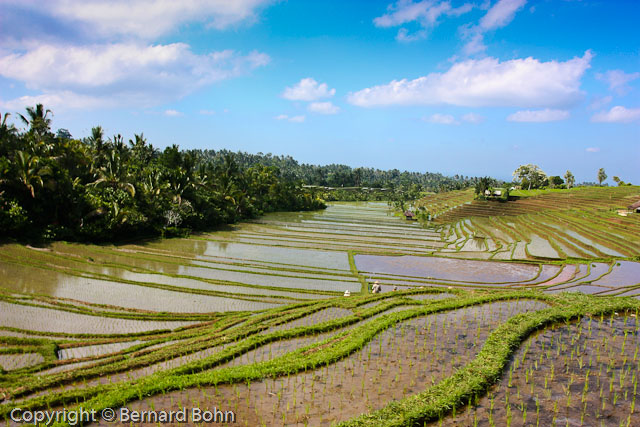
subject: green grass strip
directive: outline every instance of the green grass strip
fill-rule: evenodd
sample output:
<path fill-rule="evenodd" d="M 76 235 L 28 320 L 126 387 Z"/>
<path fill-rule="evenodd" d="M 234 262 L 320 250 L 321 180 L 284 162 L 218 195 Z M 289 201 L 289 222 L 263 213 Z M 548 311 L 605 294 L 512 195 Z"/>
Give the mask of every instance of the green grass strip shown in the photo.
<path fill-rule="evenodd" d="M 341 427 L 388 426 L 423 426 L 425 422 L 440 419 L 454 408 L 464 406 L 472 397 L 482 394 L 500 378 L 512 355 L 524 340 L 535 331 L 555 323 L 565 322 L 587 315 L 591 316 L 626 310 L 637 310 L 640 305 L 639 301 L 631 299 L 589 298 L 578 294 L 571 297 L 563 296 L 569 303 L 536 312 L 516 315 L 498 327 L 491 333 L 477 357 L 463 368 L 422 393 L 389 404 L 384 408 L 339 424 Z"/>

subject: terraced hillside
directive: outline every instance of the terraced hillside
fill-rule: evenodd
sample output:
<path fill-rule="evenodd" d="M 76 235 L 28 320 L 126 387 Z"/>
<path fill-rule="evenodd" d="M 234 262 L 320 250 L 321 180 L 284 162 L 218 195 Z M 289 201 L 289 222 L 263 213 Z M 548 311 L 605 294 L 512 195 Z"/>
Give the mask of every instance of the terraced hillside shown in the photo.
<path fill-rule="evenodd" d="M 442 232 L 443 240 L 448 243 L 441 252 L 455 252 L 462 256 L 470 258 L 497 259 L 545 260 L 632 258 L 640 254 L 640 216 L 633 214 L 625 217 L 618 215 L 617 211 L 640 199 L 640 187 L 622 187 L 610 188 L 586 187 L 569 190 L 553 191 L 514 201 L 505 202 L 476 200 L 458 206 L 435 218 L 436 229 Z M 421 204 L 429 206 L 428 198 Z M 441 204 L 443 200 L 438 200 L 437 205 Z"/>
<path fill-rule="evenodd" d="M 581 420 L 596 420 L 598 425 L 640 424 L 635 405 L 638 378 L 640 267 L 633 242 L 605 229 L 621 250 L 616 254 L 556 258 L 535 256 L 536 241 L 496 226 L 480 234 L 477 222 L 494 218 L 471 217 L 426 228 L 391 213 L 385 203 L 334 203 L 326 211 L 275 214 L 225 230 L 183 238 L 104 246 L 56 243 L 40 248 L 7 243 L 0 248 L 0 413 L 10 426 L 12 409 L 102 409 L 127 407 L 131 411 L 174 410 L 197 407 L 232 411 L 239 425 L 421 425 L 423 421 L 467 425 L 524 425 L 579 424 Z M 602 221 L 614 220 L 631 235 L 639 220 L 602 210 Z M 583 239 L 602 235 L 591 219 L 577 231 Z M 368 293 L 374 280 L 382 283 L 382 294 Z M 112 424 L 96 419 L 95 424 Z"/>

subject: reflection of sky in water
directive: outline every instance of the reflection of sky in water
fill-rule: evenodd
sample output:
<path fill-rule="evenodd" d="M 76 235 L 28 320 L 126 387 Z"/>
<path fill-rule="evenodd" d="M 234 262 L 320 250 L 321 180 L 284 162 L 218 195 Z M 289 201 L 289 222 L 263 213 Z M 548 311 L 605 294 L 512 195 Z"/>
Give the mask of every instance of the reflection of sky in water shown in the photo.
<path fill-rule="evenodd" d="M 180 266 L 179 274 L 241 283 L 255 285 L 305 289 L 343 292 L 348 289 L 352 292 L 359 292 L 361 288 L 361 284 L 354 279 L 349 281 L 331 280 L 323 280 L 292 277 L 261 275 L 239 272 L 209 269 L 197 267 Z"/>
<path fill-rule="evenodd" d="M 207 248 L 202 255 L 209 256 L 226 256 L 226 257 L 277 263 L 327 268 L 349 270 L 348 258 L 346 252 L 309 250 L 304 249 L 284 248 L 272 246 L 253 245 L 238 243 L 227 243 L 222 247 L 219 242 L 215 242 L 209 241 Z"/>
<path fill-rule="evenodd" d="M 163 329 L 172 329 L 196 323 L 183 321 L 146 321 L 127 319 L 105 318 L 37 307 L 15 305 L 0 301 L 0 323 L 4 326 L 40 331 L 75 333 L 96 333 L 100 334 L 119 333 L 127 333 Z"/>
<path fill-rule="evenodd" d="M 640 262 L 621 261 L 614 265 L 613 270 L 601 279 L 597 281 L 593 282 L 593 284 L 598 285 L 609 286 L 618 288 L 631 285 L 640 284 Z M 602 269 L 601 274 L 605 271 Z"/>
<path fill-rule="evenodd" d="M 579 241 L 600 251 L 605 254 L 612 256 L 622 256 L 624 255 L 612 249 L 602 245 L 584 236 L 573 230 L 563 227 L 560 225 L 552 223 L 548 223 L 548 225 L 563 232 Z"/>
<path fill-rule="evenodd" d="M 3 279 L 1 286 L 9 290 L 29 294 L 43 294 L 63 298 L 68 298 L 93 303 L 155 311 L 186 312 L 203 312 L 255 310 L 274 307 L 278 305 L 229 298 L 176 292 L 110 281 L 79 277 L 32 267 L 0 263 L 0 269 Z"/>
<path fill-rule="evenodd" d="M 462 281 L 495 283 L 500 282 L 514 282 L 527 281 L 533 279 L 539 270 L 538 266 L 522 264 L 478 261 L 472 260 L 461 260 L 446 258 L 406 256 L 387 256 L 357 255 L 355 259 L 357 268 L 363 271 L 421 277 L 429 277 L 437 279 Z"/>

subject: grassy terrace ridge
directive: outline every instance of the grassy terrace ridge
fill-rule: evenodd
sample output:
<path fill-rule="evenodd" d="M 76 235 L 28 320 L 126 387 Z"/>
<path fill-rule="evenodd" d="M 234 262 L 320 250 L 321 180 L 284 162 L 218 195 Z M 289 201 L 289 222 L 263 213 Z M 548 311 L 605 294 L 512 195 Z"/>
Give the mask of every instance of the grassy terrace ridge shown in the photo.
<path fill-rule="evenodd" d="M 339 204 L 321 212 L 276 213 L 217 232 L 198 234 L 187 238 L 155 239 L 113 246 L 57 242 L 40 248 L 10 244 L 0 247 L 0 271 L 9 279 L 0 284 L 0 303 L 8 309 L 0 314 L 0 360 L 15 361 L 0 373 L 0 413 L 4 420 L 17 404 L 23 409 L 71 408 L 97 409 L 122 407 L 168 409 L 173 404 L 187 406 L 196 390 L 212 402 L 236 410 L 248 425 L 320 424 L 327 406 L 337 410 L 332 422 L 348 426 L 422 425 L 429 422 L 454 422 L 456 413 L 473 407 L 484 396 L 493 396 L 497 383 L 513 370 L 514 357 L 540 331 L 549 331 L 602 315 L 613 316 L 618 323 L 637 318 L 640 308 L 640 263 L 639 216 L 618 216 L 616 210 L 640 193 L 637 187 L 543 191 L 516 202 L 469 202 L 470 191 L 432 195 L 443 213 L 425 226 L 394 215 L 385 204 Z M 580 398 L 617 410 L 635 422 L 633 383 L 638 381 L 639 334 L 625 330 L 624 334 L 609 333 L 602 355 L 616 370 L 605 369 L 612 392 L 602 397 L 596 388 Z M 589 354 L 560 353 L 545 358 L 551 364 L 566 358 L 581 368 L 568 374 L 568 380 L 588 378 Z M 535 409 L 512 405 L 498 401 L 495 424 L 502 425 L 514 414 L 535 417 Z M 483 212 L 475 207 L 491 203 L 509 215 L 455 217 L 460 213 Z M 508 316 L 497 319 L 492 307 L 498 304 L 525 304 Z M 371 374 L 396 395 L 365 385 Z M 556 414 L 553 400 L 540 396 L 541 410 Z M 29 309 L 38 315 L 33 326 L 19 317 Z M 339 400 L 365 402 L 358 410 L 342 407 Z M 576 200 L 569 210 L 552 201 L 557 198 Z M 65 320 L 89 319 L 72 329 L 64 327 Z M 374 279 L 383 285 L 382 294 L 370 294 Z M 318 393 L 317 405 L 307 403 L 309 394 Z M 270 238 L 252 243 L 266 229 Z M 528 367 L 527 375 L 534 375 L 537 368 Z M 352 296 L 341 296 L 348 286 Z M 247 401 L 233 399 L 239 392 Z M 361 364 L 366 373 L 354 373 Z"/>
<path fill-rule="evenodd" d="M 473 200 L 472 192 L 461 191 L 428 196 L 414 203 L 415 208 L 424 207 L 432 213 L 436 213 L 434 221 L 425 224 L 441 234 L 441 239 L 448 243 L 442 248 L 434 250 L 435 255 L 447 257 L 452 250 L 461 253 L 470 252 L 471 240 L 488 254 L 483 258 L 506 260 L 536 260 L 540 261 L 567 260 L 574 263 L 589 260 L 637 259 L 640 252 L 640 221 L 637 215 L 620 216 L 617 211 L 625 212 L 628 206 L 640 199 L 640 186 L 624 186 L 620 187 L 579 187 L 568 190 L 553 189 L 535 190 L 513 190 L 510 195 L 520 197 L 516 200 Z M 482 254 L 470 254 L 469 258 L 480 257 Z M 461 204 L 465 193 L 468 198 Z"/>
<path fill-rule="evenodd" d="M 436 419 L 457 406 L 465 404 L 472 396 L 480 394 L 498 378 L 510 356 L 522 341 L 534 331 L 550 324 L 568 321 L 587 315 L 594 316 L 615 312 L 636 311 L 640 308 L 640 302 L 634 299 L 602 298 L 564 294 L 552 296 L 530 291 L 512 291 L 493 293 L 455 291 L 459 296 L 439 301 L 425 301 L 420 304 L 404 297 L 420 293 L 418 290 L 387 295 L 382 306 L 367 309 L 359 315 L 267 335 L 251 334 L 248 329 L 238 332 L 238 337 L 249 334 L 246 338 L 230 340 L 236 343 L 203 360 L 191 362 L 179 368 L 154 374 L 136 381 L 60 392 L 20 402 L 22 408 L 43 408 L 84 401 L 81 407 L 100 410 L 107 407 L 118 407 L 141 397 L 185 388 L 215 384 L 254 381 L 317 368 L 336 361 L 358 350 L 377 334 L 395 324 L 411 318 L 495 301 L 519 299 L 538 299 L 551 304 L 551 308 L 536 312 L 519 315 L 496 327 L 474 361 L 452 376 L 429 388 L 420 394 L 390 405 L 380 410 L 345 423 L 344 425 L 416 425 L 426 420 Z M 384 315 L 349 332 L 349 340 L 339 339 L 340 335 L 265 362 L 234 368 L 210 369 L 216 365 L 269 342 L 333 330 L 370 316 L 398 304 L 409 304 L 416 307 L 402 312 Z M 380 298 L 369 297 L 333 301 L 336 306 L 355 307 Z M 13 406 L 5 404 L 0 409 L 5 417 Z M 322 352 L 313 351 L 314 348 L 323 348 Z"/>
<path fill-rule="evenodd" d="M 473 397 L 486 391 L 487 387 L 499 378 L 515 349 L 534 331 L 554 323 L 567 322 L 585 316 L 591 317 L 608 314 L 618 311 L 634 311 L 636 317 L 640 306 L 637 301 L 629 300 L 599 299 L 565 296 L 564 305 L 551 308 L 535 313 L 519 315 L 504 323 L 494 330 L 475 360 L 453 375 L 422 393 L 410 397 L 402 401 L 391 403 L 382 409 L 340 424 L 342 426 L 418 426 L 425 422 L 441 418 L 455 408 L 469 403 Z"/>

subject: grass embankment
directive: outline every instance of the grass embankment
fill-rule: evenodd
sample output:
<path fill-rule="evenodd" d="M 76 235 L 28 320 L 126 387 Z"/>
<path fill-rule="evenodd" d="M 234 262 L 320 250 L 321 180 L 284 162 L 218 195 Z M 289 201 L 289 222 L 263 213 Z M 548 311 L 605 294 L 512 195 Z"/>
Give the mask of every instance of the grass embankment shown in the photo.
<path fill-rule="evenodd" d="M 465 404 L 473 397 L 484 392 L 500 375 L 511 355 L 522 341 L 534 331 L 554 323 L 568 321 L 582 316 L 617 311 L 638 309 L 640 302 L 629 299 L 597 298 L 579 295 L 552 296 L 530 291 L 510 291 L 493 293 L 454 291 L 459 297 L 436 301 L 417 302 L 403 297 L 426 291 L 422 290 L 369 297 L 333 300 L 320 304 L 294 310 L 286 317 L 279 313 L 279 319 L 270 324 L 282 324 L 331 305 L 352 308 L 376 300 L 389 299 L 378 306 L 358 310 L 354 315 L 332 320 L 318 324 L 265 334 L 257 333 L 267 327 L 264 321 L 269 315 L 249 325 L 238 327 L 236 332 L 220 336 L 210 344 L 227 342 L 231 344 L 206 358 L 189 362 L 177 368 L 158 372 L 140 379 L 113 384 L 93 386 L 49 394 L 21 402 L 23 408 L 42 408 L 78 404 L 84 408 L 100 410 L 107 407 L 119 407 L 133 400 L 173 390 L 210 385 L 256 381 L 313 369 L 333 363 L 357 351 L 383 330 L 410 318 L 496 301 L 514 299 L 534 299 L 549 302 L 553 307 L 538 312 L 518 315 L 495 329 L 475 360 L 453 375 L 421 393 L 346 423 L 343 425 L 420 425 L 424 421 L 441 417 L 453 408 Z M 338 334 L 323 341 L 294 351 L 274 359 L 248 365 L 211 370 L 211 368 L 271 342 L 336 330 Z M 348 332 L 339 333 L 340 328 L 361 321 L 399 305 L 408 305 L 408 310 L 387 314 L 365 323 Z M 30 391 L 58 386 L 61 377 L 53 377 L 46 387 L 31 384 Z M 103 375 L 114 368 L 94 368 L 93 375 Z M 0 412 L 6 417 L 12 405 L 2 405 Z"/>

